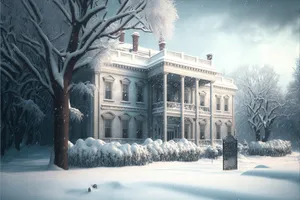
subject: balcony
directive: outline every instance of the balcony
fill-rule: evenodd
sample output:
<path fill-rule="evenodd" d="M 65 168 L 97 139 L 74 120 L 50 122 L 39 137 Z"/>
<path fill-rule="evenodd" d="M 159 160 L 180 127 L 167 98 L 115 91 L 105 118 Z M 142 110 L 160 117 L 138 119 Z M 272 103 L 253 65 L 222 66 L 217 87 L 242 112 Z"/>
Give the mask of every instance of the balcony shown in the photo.
<path fill-rule="evenodd" d="M 168 100 L 167 105 L 167 110 L 170 111 L 179 111 L 180 113 L 181 107 L 181 103 L 175 102 L 169 102 Z M 162 101 L 155 103 L 152 105 L 153 109 L 153 112 L 158 112 L 163 111 L 163 101 Z M 195 112 L 196 110 L 196 105 L 194 104 L 185 103 L 184 106 L 185 113 L 186 112 Z M 206 106 L 199 106 L 199 113 L 202 114 L 209 114 L 210 112 L 210 108 Z"/>

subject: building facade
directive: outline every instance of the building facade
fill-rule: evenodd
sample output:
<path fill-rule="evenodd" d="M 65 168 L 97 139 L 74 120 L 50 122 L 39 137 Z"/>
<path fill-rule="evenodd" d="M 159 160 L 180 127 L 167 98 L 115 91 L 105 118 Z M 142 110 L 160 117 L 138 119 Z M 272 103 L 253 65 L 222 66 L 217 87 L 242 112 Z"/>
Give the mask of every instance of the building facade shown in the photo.
<path fill-rule="evenodd" d="M 138 40 L 140 35 L 136 32 L 132 34 L 132 44 L 124 43 L 124 33 L 121 34 L 119 48 L 110 51 L 110 59 L 103 62 L 100 66 L 96 68 L 94 76 L 94 82 L 98 89 L 95 92 L 93 100 L 93 109 L 92 130 L 94 138 L 105 139 L 136 140 L 148 138 L 167 140 L 178 138 L 186 138 L 199 144 L 199 141 L 205 141 L 210 142 L 221 139 L 228 134 L 232 134 L 234 129 L 234 96 L 237 89 L 232 79 L 226 78 L 220 75 L 212 64 L 212 54 L 207 55 L 207 59 L 202 59 L 182 53 L 167 50 L 163 41 L 159 42 L 159 51 L 155 50 L 139 47 Z"/>

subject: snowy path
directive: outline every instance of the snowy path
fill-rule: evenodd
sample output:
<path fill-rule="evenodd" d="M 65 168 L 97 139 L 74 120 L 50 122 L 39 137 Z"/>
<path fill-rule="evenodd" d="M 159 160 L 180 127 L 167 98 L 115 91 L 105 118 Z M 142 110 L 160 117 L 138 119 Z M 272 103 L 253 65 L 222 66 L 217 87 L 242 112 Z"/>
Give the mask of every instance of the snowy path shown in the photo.
<path fill-rule="evenodd" d="M 280 158 L 262 157 L 254 157 L 240 158 L 239 163 L 239 170 L 235 171 L 222 171 L 222 159 L 215 160 L 203 159 L 192 163 L 175 162 L 153 163 L 146 166 L 141 166 L 113 168 L 72 169 L 68 171 L 54 170 L 46 170 L 48 162 L 49 154 L 48 148 L 34 148 L 28 149 L 14 159 L 2 160 L 1 167 L 1 200 L 34 199 L 107 199 L 139 199 L 192 199 L 258 199 L 262 200 L 266 199 L 293 199 L 297 200 L 300 199 L 299 161 L 300 153 L 294 153 L 285 157 Z M 88 194 L 87 189 L 92 184 L 97 184 L 99 187 Z M 265 165 L 271 168 L 265 168 L 253 169 L 258 165 Z"/>

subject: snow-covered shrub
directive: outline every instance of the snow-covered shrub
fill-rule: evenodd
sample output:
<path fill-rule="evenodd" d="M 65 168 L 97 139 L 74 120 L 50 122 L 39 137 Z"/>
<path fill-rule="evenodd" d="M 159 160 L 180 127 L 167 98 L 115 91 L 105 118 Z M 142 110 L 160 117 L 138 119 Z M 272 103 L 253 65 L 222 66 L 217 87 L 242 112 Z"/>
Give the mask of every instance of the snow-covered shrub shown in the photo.
<path fill-rule="evenodd" d="M 69 147 L 68 151 L 69 155 L 69 166 L 86 167 L 94 167 L 103 166 L 112 167 L 121 166 L 140 165 L 144 165 L 152 161 L 151 156 L 145 147 L 141 145 L 135 144 L 132 145 L 126 144 L 121 145 L 120 143 L 116 142 L 106 143 L 101 140 L 97 140 L 90 137 L 85 140 L 80 139 L 76 141 L 75 146 L 69 141 Z"/>
<path fill-rule="evenodd" d="M 284 156 L 291 153 L 292 151 L 292 146 L 290 141 L 276 140 L 270 140 L 272 141 L 264 142 L 259 141 L 257 142 L 251 142 L 249 146 L 249 150 L 248 151 L 250 155 L 270 156 Z"/>
<path fill-rule="evenodd" d="M 249 153 L 248 154 L 249 148 L 248 144 L 245 140 L 242 145 L 242 143 L 238 143 L 238 153 L 244 155 L 248 155 Z"/>
<path fill-rule="evenodd" d="M 134 143 L 132 145 L 128 144 L 121 144 L 118 142 L 105 143 L 104 141 L 91 138 L 87 138 L 85 141 L 81 139 L 76 141 L 75 145 L 69 142 L 69 166 L 86 167 L 109 166 L 113 167 L 118 166 L 145 165 L 154 161 L 196 161 L 200 158 L 204 151 L 193 143 L 185 139 L 178 140 L 177 142 L 173 141 L 164 142 L 161 140 L 156 140 L 154 141 L 148 138 L 145 142 L 141 145 Z"/>
<path fill-rule="evenodd" d="M 219 144 L 218 144 L 215 146 L 217 151 L 218 151 L 218 156 L 222 156 L 223 154 L 223 146 Z"/>
<path fill-rule="evenodd" d="M 210 146 L 209 146 L 205 149 L 204 156 L 205 158 L 214 159 L 218 157 L 219 153 L 216 147 Z"/>

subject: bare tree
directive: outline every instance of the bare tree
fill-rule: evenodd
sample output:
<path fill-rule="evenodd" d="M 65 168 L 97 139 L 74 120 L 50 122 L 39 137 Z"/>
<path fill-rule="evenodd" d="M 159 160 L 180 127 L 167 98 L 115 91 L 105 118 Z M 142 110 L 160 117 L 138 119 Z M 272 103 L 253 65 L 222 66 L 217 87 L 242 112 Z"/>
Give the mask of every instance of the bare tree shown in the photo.
<path fill-rule="evenodd" d="M 284 104 L 282 104 L 282 97 L 280 89 L 277 84 L 279 77 L 275 72 L 273 68 L 266 66 L 262 67 L 255 66 L 251 67 L 243 67 L 242 71 L 240 67 L 234 76 L 237 85 L 239 89 L 236 96 L 236 123 L 244 126 L 237 126 L 239 133 L 246 131 L 249 126 L 255 135 L 256 142 L 261 140 L 261 132 L 263 129 L 265 136 L 263 137 L 263 141 L 267 141 L 269 138 L 275 120 L 282 115 L 278 112 Z M 247 121 L 248 125 L 244 122 Z"/>
<path fill-rule="evenodd" d="M 173 24 L 177 17 L 176 9 L 172 0 L 117 0 L 117 8 L 113 10 L 109 9 L 109 0 L 68 0 L 65 6 L 64 2 L 67 1 L 53 0 L 53 2 L 64 16 L 69 28 L 66 32 L 70 33 L 66 44 L 62 49 L 58 49 L 44 31 L 45 28 L 42 14 L 34 0 L 21 0 L 28 14 L 29 19 L 37 33 L 38 37 L 28 36 L 23 34 L 21 40 L 29 46 L 41 59 L 45 64 L 42 66 L 37 66 L 31 60 L 22 50 L 19 45 L 21 41 L 17 40 L 6 40 L 5 48 L 1 48 L 1 56 L 14 67 L 20 64 L 28 69 L 39 82 L 49 93 L 53 97 L 54 121 L 54 164 L 64 169 L 68 169 L 68 156 L 67 158 L 70 108 L 69 101 L 69 88 L 72 78 L 74 72 L 89 64 L 84 58 L 88 53 L 101 51 L 105 50 L 109 40 L 118 38 L 120 30 L 134 29 L 154 33 L 158 36 L 166 37 L 172 32 Z M 4 73 L 9 73 L 9 67 L 1 67 Z M 7 29 L 9 34 L 13 34 L 11 29 Z"/>

